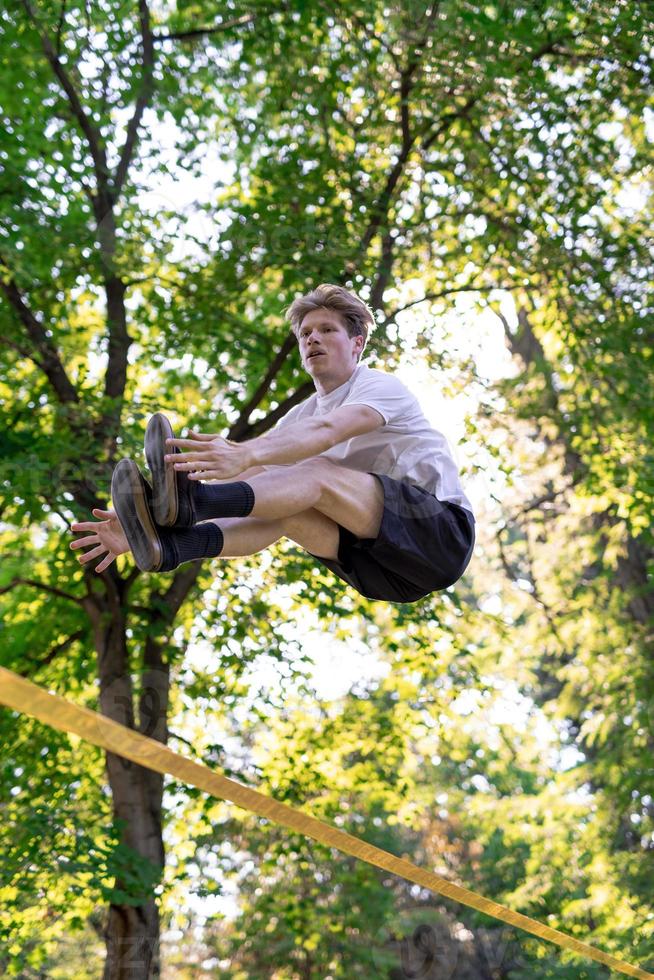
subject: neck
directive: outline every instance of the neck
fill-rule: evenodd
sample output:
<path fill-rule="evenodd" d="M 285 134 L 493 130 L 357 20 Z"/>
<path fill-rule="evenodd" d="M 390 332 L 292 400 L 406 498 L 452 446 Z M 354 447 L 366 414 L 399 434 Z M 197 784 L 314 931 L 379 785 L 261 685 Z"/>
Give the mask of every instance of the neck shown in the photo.
<path fill-rule="evenodd" d="M 324 396 L 330 393 L 348 381 L 356 369 L 359 364 L 355 363 L 348 373 L 333 377 L 317 378 L 313 379 L 316 390 L 319 396 Z"/>

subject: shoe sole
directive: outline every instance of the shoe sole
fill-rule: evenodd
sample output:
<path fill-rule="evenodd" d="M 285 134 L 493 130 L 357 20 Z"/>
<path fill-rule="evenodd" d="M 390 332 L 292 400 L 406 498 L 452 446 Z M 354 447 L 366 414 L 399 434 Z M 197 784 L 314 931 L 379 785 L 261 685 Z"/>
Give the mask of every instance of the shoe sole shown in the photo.
<path fill-rule="evenodd" d="M 155 571 L 160 568 L 162 561 L 162 550 L 161 543 L 154 524 L 148 502 L 145 482 L 135 462 L 129 459 L 123 459 L 117 464 L 112 475 L 111 490 L 113 505 L 131 549 L 137 566 L 143 571 Z"/>
<path fill-rule="evenodd" d="M 152 478 L 152 513 L 157 524 L 167 527 L 175 524 L 179 511 L 179 498 L 177 484 L 177 475 L 171 464 L 165 464 L 164 455 L 175 450 L 166 446 L 166 439 L 175 437 L 172 428 L 167 418 L 162 413 L 156 413 L 150 419 L 146 429 L 144 446 L 146 459 Z"/>

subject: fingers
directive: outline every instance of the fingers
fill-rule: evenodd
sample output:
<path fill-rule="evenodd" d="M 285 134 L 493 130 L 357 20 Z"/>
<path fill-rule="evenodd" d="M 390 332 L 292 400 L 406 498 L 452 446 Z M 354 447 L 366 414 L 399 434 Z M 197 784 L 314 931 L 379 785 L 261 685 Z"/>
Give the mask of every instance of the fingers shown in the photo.
<path fill-rule="evenodd" d="M 186 453 L 179 453 L 167 455 L 163 458 L 168 462 L 172 462 L 176 465 L 180 463 L 189 462 L 197 462 L 201 460 L 198 458 L 206 454 L 206 448 L 202 453 L 198 451 Z"/>
<path fill-rule="evenodd" d="M 71 525 L 71 530 L 75 532 L 90 531 L 97 531 L 99 523 L 105 524 L 116 518 L 115 512 L 111 510 L 102 510 L 97 508 L 92 510 L 92 514 L 101 520 L 97 521 L 76 522 Z"/>
<path fill-rule="evenodd" d="M 110 566 L 117 556 L 112 551 L 108 551 L 105 545 L 99 543 L 93 549 L 78 556 L 78 562 L 83 565 L 99 557 L 104 556 L 95 569 L 97 573 L 101 572 Z M 90 537 L 76 540 L 70 544 L 71 549 L 76 549 L 91 544 L 97 543 L 100 539 L 95 535 Z"/>
<path fill-rule="evenodd" d="M 105 558 L 96 566 L 95 571 L 96 573 L 100 573 L 110 566 L 117 556 L 110 551 Z"/>
<path fill-rule="evenodd" d="M 189 432 L 189 436 L 192 440 L 203 441 L 211 441 L 220 437 L 214 434 L 200 433 L 190 430 Z"/>
<path fill-rule="evenodd" d="M 96 544 L 100 542 L 100 539 L 97 534 L 91 536 L 77 539 L 70 543 L 70 549 L 75 550 L 92 544 Z"/>
<path fill-rule="evenodd" d="M 99 526 L 99 522 L 95 521 L 90 521 L 88 522 L 78 522 L 71 525 L 71 530 L 77 533 L 87 531 L 93 531 L 97 532 Z"/>
<path fill-rule="evenodd" d="M 230 474 L 226 477 L 224 473 L 207 469 L 202 471 L 194 472 L 188 474 L 188 479 L 193 480 L 208 481 L 230 479 L 233 474 Z"/>
<path fill-rule="evenodd" d="M 228 479 L 237 474 L 240 470 L 221 468 L 217 468 L 215 461 L 203 460 L 197 460 L 187 463 L 175 464 L 175 470 L 181 472 L 186 472 L 189 479 L 196 480 L 213 480 Z"/>
<path fill-rule="evenodd" d="M 215 464 L 215 460 L 211 460 L 198 458 L 196 454 L 182 454 L 175 457 L 174 469 L 182 471 L 195 470 L 203 469 Z"/>
<path fill-rule="evenodd" d="M 180 449 L 193 449 L 197 452 L 198 448 L 197 443 L 200 441 L 210 441 L 217 437 L 209 436 L 201 439 L 175 438 L 166 439 L 166 446 L 176 447 Z"/>
<path fill-rule="evenodd" d="M 98 545 L 97 547 L 79 556 L 78 560 L 80 564 L 85 564 L 98 557 L 105 555 L 107 551 L 106 547 L 103 545 Z"/>

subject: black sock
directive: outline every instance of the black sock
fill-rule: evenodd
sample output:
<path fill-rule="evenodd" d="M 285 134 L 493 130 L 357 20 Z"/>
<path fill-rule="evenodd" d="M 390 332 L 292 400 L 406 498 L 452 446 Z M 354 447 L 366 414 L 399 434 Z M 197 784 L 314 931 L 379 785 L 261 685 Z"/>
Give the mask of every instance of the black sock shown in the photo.
<path fill-rule="evenodd" d="M 244 481 L 216 485 L 207 485 L 199 483 L 193 486 L 192 498 L 195 517 L 196 522 L 222 517 L 244 517 L 250 514 L 253 508 L 255 499 L 252 487 Z"/>
<path fill-rule="evenodd" d="M 163 561 L 159 571 L 170 571 L 182 563 L 207 557 L 217 557 L 221 553 L 224 541 L 222 531 L 216 524 L 209 522 L 203 524 L 199 524 L 187 529 L 172 529 L 158 527 L 158 532 L 163 548 Z"/>

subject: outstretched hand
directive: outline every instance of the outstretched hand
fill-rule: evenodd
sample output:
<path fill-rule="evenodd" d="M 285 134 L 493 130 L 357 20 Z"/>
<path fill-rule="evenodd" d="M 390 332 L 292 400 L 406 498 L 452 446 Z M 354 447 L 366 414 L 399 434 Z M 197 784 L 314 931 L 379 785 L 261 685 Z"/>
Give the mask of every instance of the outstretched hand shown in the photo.
<path fill-rule="evenodd" d="M 104 571 L 115 559 L 118 555 L 128 552 L 130 548 L 126 537 L 117 516 L 114 511 L 110 510 L 93 509 L 92 513 L 98 520 L 71 524 L 71 530 L 77 533 L 91 532 L 88 536 L 74 540 L 70 545 L 71 550 L 94 546 L 77 557 L 81 565 L 98 558 L 102 559 L 94 569 L 98 573 Z"/>
<path fill-rule="evenodd" d="M 167 439 L 166 443 L 171 449 L 170 455 L 165 456 L 166 461 L 172 463 L 176 471 L 186 471 L 190 480 L 225 480 L 236 476 L 248 469 L 253 463 L 247 444 L 234 443 L 218 435 L 190 432 L 187 439 L 175 438 Z M 181 451 L 175 454 L 172 447 L 176 447 Z"/>

